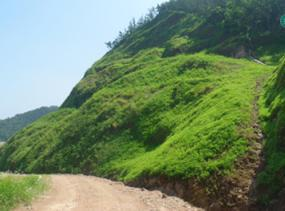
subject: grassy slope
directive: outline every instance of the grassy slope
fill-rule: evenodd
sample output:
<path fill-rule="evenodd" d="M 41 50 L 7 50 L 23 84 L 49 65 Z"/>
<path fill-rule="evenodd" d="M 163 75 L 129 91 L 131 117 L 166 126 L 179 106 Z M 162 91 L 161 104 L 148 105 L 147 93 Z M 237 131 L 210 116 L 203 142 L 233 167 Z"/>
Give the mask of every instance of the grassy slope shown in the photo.
<path fill-rule="evenodd" d="M 264 171 L 260 175 L 258 180 L 259 186 L 262 190 L 261 200 L 266 203 L 272 199 L 277 197 L 277 193 L 285 186 L 284 180 L 285 176 L 285 119 L 285 88 L 284 84 L 285 74 L 285 60 L 283 60 L 272 76 L 268 81 L 264 91 L 263 96 L 260 101 L 261 109 L 261 116 L 263 123 L 264 129 L 266 133 L 267 137 L 265 148 L 266 160 L 266 165 Z"/>
<path fill-rule="evenodd" d="M 14 176 L 0 175 L 0 210 L 2 211 L 6 211 L 10 210 L 15 207 L 21 203 L 28 203 L 37 195 L 42 192 L 45 188 L 45 183 L 37 176 L 24 176 L 26 177 Z"/>
<path fill-rule="evenodd" d="M 88 70 L 85 76 L 73 90 L 71 94 L 64 103 L 62 107 L 74 107 L 78 108 L 96 92 L 115 80 L 123 76 L 140 68 L 146 62 L 136 62 L 133 66 L 128 65 L 129 68 L 124 69 L 124 63 L 130 61 L 139 55 L 141 51 L 148 49 L 160 48 L 163 57 L 169 57 L 181 54 L 193 54 L 201 51 L 206 53 L 217 54 L 221 54 L 227 56 L 233 56 L 239 52 L 240 47 L 245 46 L 244 36 L 237 33 L 233 35 L 228 33 L 218 25 L 221 21 L 208 20 L 204 17 L 200 15 L 195 15 L 189 12 L 171 10 L 160 14 L 152 21 L 134 31 L 132 35 L 125 40 L 123 40 L 117 48 L 112 50 Z M 284 33 L 280 32 L 276 35 L 267 31 L 265 35 L 253 40 L 254 46 L 259 46 L 252 50 L 254 55 L 266 63 L 276 65 L 281 57 L 285 52 L 284 48 L 285 44 L 283 37 Z"/>
<path fill-rule="evenodd" d="M 204 178 L 217 171 L 225 173 L 230 170 L 234 161 L 247 150 L 247 137 L 252 133 L 250 122 L 256 80 L 272 69 L 244 60 L 237 60 L 218 56 L 201 54 L 191 55 L 182 55 L 166 58 L 160 58 L 161 49 L 152 49 L 140 53 L 133 59 L 125 59 L 114 62 L 111 66 L 117 65 L 123 71 L 131 69 L 135 66 L 140 65 L 137 69 L 110 83 L 96 93 L 84 104 L 78 109 L 63 109 L 42 119 L 15 136 L 3 150 L 0 165 L 2 169 L 20 170 L 28 172 L 81 172 L 90 173 L 102 176 L 110 176 L 124 180 L 132 180 L 146 174 L 153 175 L 179 176 L 184 178 L 195 177 Z"/>

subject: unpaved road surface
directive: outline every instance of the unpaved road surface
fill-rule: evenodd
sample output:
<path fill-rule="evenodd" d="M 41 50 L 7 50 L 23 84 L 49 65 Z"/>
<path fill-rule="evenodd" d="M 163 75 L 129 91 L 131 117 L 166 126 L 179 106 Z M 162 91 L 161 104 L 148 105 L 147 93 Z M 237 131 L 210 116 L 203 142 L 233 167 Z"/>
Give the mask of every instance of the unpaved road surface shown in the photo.
<path fill-rule="evenodd" d="M 199 211 L 201 210 L 190 205 L 182 200 L 175 197 L 169 197 L 158 191 L 149 191 L 142 189 L 128 187 L 121 183 L 114 182 L 104 179 L 94 177 L 84 176 L 60 175 L 51 176 L 51 188 L 46 194 L 35 201 L 29 206 L 24 206 L 15 210 L 18 211 L 96 211 L 187 211 Z"/>

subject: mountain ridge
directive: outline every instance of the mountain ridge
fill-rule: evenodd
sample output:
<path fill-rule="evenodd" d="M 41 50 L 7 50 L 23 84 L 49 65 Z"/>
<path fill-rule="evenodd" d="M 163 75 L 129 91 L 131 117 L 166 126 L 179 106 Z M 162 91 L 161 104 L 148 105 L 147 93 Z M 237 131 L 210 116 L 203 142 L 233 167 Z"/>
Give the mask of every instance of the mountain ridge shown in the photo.
<path fill-rule="evenodd" d="M 13 117 L 8 118 L 1 120 L 0 121 L 0 141 L 6 141 L 18 131 L 22 129 L 33 122 L 37 120 L 43 116 L 49 113 L 57 110 L 57 106 L 52 106 L 50 107 L 43 107 L 33 110 L 20 114 L 18 114 Z"/>

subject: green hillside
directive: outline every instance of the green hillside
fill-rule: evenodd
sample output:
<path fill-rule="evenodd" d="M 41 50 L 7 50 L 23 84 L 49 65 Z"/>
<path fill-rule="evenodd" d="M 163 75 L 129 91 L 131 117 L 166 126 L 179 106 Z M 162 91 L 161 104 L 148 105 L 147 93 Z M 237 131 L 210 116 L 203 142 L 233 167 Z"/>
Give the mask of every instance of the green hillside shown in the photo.
<path fill-rule="evenodd" d="M 43 116 L 51 112 L 57 111 L 57 107 L 53 106 L 54 107 L 43 107 L 38 109 L 14 116 L 14 117 L 3 120 L 0 120 L 0 141 L 6 141 L 17 132 L 33 122 L 37 120 Z"/>
<path fill-rule="evenodd" d="M 260 175 L 258 179 L 259 184 L 259 188 L 261 189 L 263 194 L 261 194 L 263 202 L 267 202 L 273 197 L 277 197 L 279 192 L 285 188 L 285 144 L 285 86 L 284 82 L 285 76 L 285 60 L 284 58 L 279 66 L 275 71 L 273 76 L 269 79 L 266 86 L 262 97 L 260 103 L 262 105 L 261 116 L 263 121 L 264 129 L 267 135 L 267 141 L 265 147 L 266 164 L 264 170 Z M 284 194 L 278 196 L 284 199 Z"/>
<path fill-rule="evenodd" d="M 180 195 L 202 207 L 217 206 L 227 208 L 241 208 L 250 204 L 251 195 L 250 191 L 261 161 L 260 153 L 262 146 L 259 130 L 259 107 L 266 134 L 266 167 L 257 180 L 258 188 L 267 189 L 266 195 L 258 196 L 262 205 L 271 201 L 282 188 L 285 174 L 280 175 L 284 167 L 282 141 L 284 132 L 283 123 L 283 88 L 282 83 L 283 77 L 282 66 L 275 70 L 280 59 L 285 52 L 284 32 L 279 25 L 278 19 L 285 7 L 284 1 L 278 0 L 248 1 L 222 0 L 173 0 L 158 7 L 137 23 L 132 22 L 126 31 L 120 34 L 116 40 L 107 44 L 112 49 L 89 69 L 84 77 L 74 89 L 59 110 L 42 118 L 13 136 L 7 145 L 0 149 L 0 170 L 22 171 L 29 173 L 82 173 L 101 176 L 141 185 L 143 179 L 163 177 L 187 185 L 203 195 L 195 194 L 189 198 L 186 192 Z M 253 62 L 252 58 L 257 58 L 269 65 L 264 65 Z"/>

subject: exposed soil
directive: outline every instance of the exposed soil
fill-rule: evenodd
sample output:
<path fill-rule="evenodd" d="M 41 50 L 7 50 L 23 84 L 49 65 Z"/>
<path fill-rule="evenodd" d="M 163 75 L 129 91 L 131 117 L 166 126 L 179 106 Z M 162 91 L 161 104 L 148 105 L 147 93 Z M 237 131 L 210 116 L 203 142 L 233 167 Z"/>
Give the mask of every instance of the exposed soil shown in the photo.
<path fill-rule="evenodd" d="M 158 177 L 143 178 L 133 182 L 129 185 L 145 188 L 132 188 L 120 183 L 94 177 L 65 175 L 63 176 L 51 176 L 52 180 L 52 184 L 51 191 L 31 205 L 17 209 L 17 211 L 33 210 L 36 211 L 67 211 L 71 210 L 86 211 L 97 210 L 101 211 L 110 210 L 121 210 L 125 211 L 132 210 L 157 210 L 166 211 L 203 210 L 194 207 L 175 197 L 170 197 L 162 193 L 182 198 L 190 202 L 196 206 L 211 210 L 223 211 L 224 210 L 260 210 L 255 205 L 257 193 L 256 192 L 256 177 L 258 173 L 263 167 L 264 160 L 263 149 L 263 144 L 264 136 L 259 121 L 258 104 L 260 92 L 262 88 L 263 80 L 258 78 L 255 88 L 255 97 L 253 101 L 252 118 L 250 125 L 240 126 L 239 131 L 243 137 L 247 138 L 249 142 L 249 151 L 235 163 L 235 170 L 230 176 L 217 175 L 213 175 L 206 181 L 200 182 L 193 180 L 170 179 L 162 176 Z M 146 188 L 158 191 L 150 191 L 143 189 Z M 251 127 L 251 131 L 246 130 Z"/>
<path fill-rule="evenodd" d="M 28 211 L 26 210 L 35 211 L 175 211 L 197 211 L 201 210 L 190 205 L 179 198 L 167 196 L 158 191 L 148 191 L 144 189 L 133 188 L 125 186 L 123 183 L 113 182 L 109 180 L 88 176 L 55 175 L 51 176 L 51 188 L 46 194 L 32 203 L 32 205 L 20 207 L 15 211 Z"/>
<path fill-rule="evenodd" d="M 260 210 L 256 205 L 257 198 L 258 194 L 256 191 L 256 179 L 258 174 L 264 167 L 264 160 L 265 160 L 263 151 L 264 147 L 264 135 L 260 124 L 259 117 L 259 108 L 258 103 L 260 95 L 264 81 L 264 77 L 259 79 L 257 79 L 255 87 L 255 97 L 253 101 L 252 119 L 251 124 L 252 131 L 248 132 L 247 133 L 245 129 L 244 137 L 248 139 L 249 143 L 249 151 L 240 159 L 236 162 L 235 167 L 236 170 L 234 171 L 232 176 L 225 178 L 224 182 L 229 185 L 232 189 L 228 193 L 227 197 L 225 197 L 228 206 L 235 210 Z"/>
<path fill-rule="evenodd" d="M 219 211 L 228 211 L 240 210 L 244 211 L 249 210 L 260 210 L 256 205 L 256 180 L 257 175 L 264 166 L 264 159 L 263 148 L 264 136 L 259 121 L 259 113 L 258 102 L 264 79 L 258 79 L 255 86 L 255 97 L 253 101 L 252 113 L 250 125 L 246 125 L 240 126 L 239 131 L 242 136 L 248 140 L 249 151 L 235 163 L 235 170 L 229 176 L 219 175 L 212 175 L 207 181 L 184 180 L 172 178 L 167 178 L 162 176 L 158 177 L 142 178 L 129 184 L 131 185 L 141 187 L 145 187 L 149 189 L 156 189 L 168 194 L 180 197 L 196 206 L 202 207 L 208 210 Z M 253 128 L 249 132 L 249 127 Z"/>

